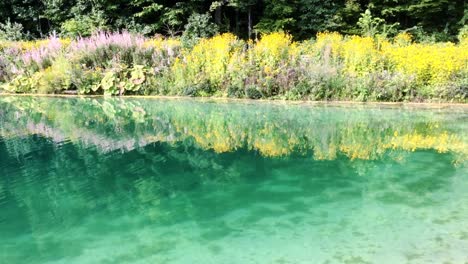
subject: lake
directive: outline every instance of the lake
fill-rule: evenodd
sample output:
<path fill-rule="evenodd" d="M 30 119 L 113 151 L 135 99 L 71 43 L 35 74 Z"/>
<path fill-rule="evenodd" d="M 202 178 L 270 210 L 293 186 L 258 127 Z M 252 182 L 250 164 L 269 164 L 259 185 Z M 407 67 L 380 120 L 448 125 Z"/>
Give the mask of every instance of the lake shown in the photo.
<path fill-rule="evenodd" d="M 0 263 L 314 263 L 463 263 L 468 261 L 468 106 L 424 106 L 312 104 L 291 104 L 272 102 L 195 100 L 188 99 L 58 98 L 15 96 L 2 96 L 0 103 Z"/>

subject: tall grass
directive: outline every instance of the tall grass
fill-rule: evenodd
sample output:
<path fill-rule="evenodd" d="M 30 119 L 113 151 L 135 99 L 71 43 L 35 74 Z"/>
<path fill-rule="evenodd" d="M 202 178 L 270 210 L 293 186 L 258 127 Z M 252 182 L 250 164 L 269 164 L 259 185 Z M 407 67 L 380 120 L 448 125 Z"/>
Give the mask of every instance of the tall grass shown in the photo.
<path fill-rule="evenodd" d="M 414 43 L 408 34 L 401 34 L 393 39 L 387 39 L 353 36 L 343 36 L 337 33 L 319 33 L 316 39 L 302 42 L 294 42 L 290 35 L 278 32 L 266 35 L 256 41 L 243 41 L 231 34 L 225 34 L 201 40 L 191 48 L 185 48 L 177 38 L 147 38 L 126 32 L 118 33 L 101 33 L 71 41 L 54 38 L 33 42 L 16 42 L 0 43 L 0 75 L 1 89 L 10 92 L 31 92 L 54 93 L 72 89 L 80 94 L 107 94 L 111 95 L 144 94 L 202 96 L 217 96 L 221 97 L 320 100 L 393 101 L 455 101 L 466 102 L 468 98 L 468 40 L 463 39 L 458 43 Z"/>

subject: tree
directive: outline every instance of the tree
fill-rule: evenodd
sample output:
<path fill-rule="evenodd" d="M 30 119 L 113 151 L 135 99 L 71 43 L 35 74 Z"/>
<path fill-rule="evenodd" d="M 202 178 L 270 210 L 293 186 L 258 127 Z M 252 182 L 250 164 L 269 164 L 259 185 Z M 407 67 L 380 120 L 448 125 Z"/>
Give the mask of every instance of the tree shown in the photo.
<path fill-rule="evenodd" d="M 214 21 L 221 32 L 233 32 L 241 37 L 251 38 L 255 29 L 260 32 L 267 32 L 283 30 L 293 34 L 295 38 L 309 38 L 321 31 L 336 31 L 346 34 L 358 34 L 362 31 L 357 24 L 361 14 L 367 9 L 376 17 L 380 17 L 390 24 L 399 23 L 403 30 L 412 30 L 422 36 L 433 35 L 436 40 L 455 40 L 458 32 L 466 23 L 468 16 L 466 0 L 271 0 L 267 1 L 253 0 L 175 0 L 171 1 L 165 0 L 0 0 L 0 24 L 8 22 L 22 24 L 25 33 L 29 32 L 34 37 L 43 37 L 55 31 L 71 35 L 85 35 L 95 29 L 121 30 L 125 29 L 146 34 L 163 34 L 173 36 L 181 34 L 191 14 L 208 14 Z"/>
<path fill-rule="evenodd" d="M 259 22 L 255 27 L 256 30 L 263 33 L 278 31 L 282 31 L 295 32 L 296 28 L 297 19 L 295 17 L 296 11 L 297 13 L 298 1 L 296 0 L 271 0 L 266 3 L 263 15 Z"/>
<path fill-rule="evenodd" d="M 464 24 L 463 19 L 466 14 L 464 0 L 420 0 L 398 1 L 374 0 L 370 0 L 370 8 L 380 16 L 390 23 L 398 22 L 403 29 L 413 29 L 418 28 L 426 33 L 438 35 L 439 40 L 443 40 L 454 39 L 458 31 Z"/>
<path fill-rule="evenodd" d="M 338 30 L 339 26 L 335 14 L 337 14 L 340 9 L 344 8 L 345 4 L 344 0 L 340 1 L 330 0 L 299 0 L 299 17 L 298 26 L 299 36 L 302 38 L 309 38 L 316 35 L 318 32 L 329 31 L 333 31 Z"/>
<path fill-rule="evenodd" d="M 44 8 L 43 1 L 37 0 L 6 0 L 5 4 L 7 7 L 4 12 L 5 12 L 7 16 L 0 18 L 4 20 L 0 22 L 5 22 L 9 20 L 13 23 L 15 22 L 21 24 L 24 28 L 26 32 L 30 32 L 34 35 L 41 36 L 47 34 L 48 31 L 47 22 L 42 19 L 42 15 Z"/>
<path fill-rule="evenodd" d="M 216 34 L 218 30 L 217 26 L 213 23 L 211 21 L 209 14 L 199 14 L 195 13 L 189 17 L 187 24 L 185 25 L 185 29 L 182 35 L 182 39 L 183 43 L 187 46 L 192 46 L 196 44 L 200 38 L 207 38 L 212 36 Z"/>
<path fill-rule="evenodd" d="M 206 4 L 207 1 L 198 0 L 192 1 L 179 1 L 131 0 L 130 5 L 135 9 L 132 15 L 134 20 L 133 22 L 141 28 L 146 27 L 148 28 L 147 32 L 156 33 L 162 33 L 174 36 L 182 32 L 184 26 L 187 22 L 190 16 L 195 13 L 205 13 L 207 10 Z"/>

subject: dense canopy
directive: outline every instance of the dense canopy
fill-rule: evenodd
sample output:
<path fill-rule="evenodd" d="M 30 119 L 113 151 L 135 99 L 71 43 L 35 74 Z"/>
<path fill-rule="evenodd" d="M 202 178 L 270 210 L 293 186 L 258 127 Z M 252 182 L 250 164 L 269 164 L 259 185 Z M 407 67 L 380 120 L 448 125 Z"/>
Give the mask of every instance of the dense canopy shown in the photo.
<path fill-rule="evenodd" d="M 0 38 L 14 39 L 43 37 L 55 32 L 65 36 L 86 36 L 97 30 L 127 30 L 147 34 L 180 35 L 185 31 L 207 30 L 213 32 L 231 32 L 243 38 L 254 38 L 256 34 L 281 30 L 289 32 L 297 39 L 305 39 L 323 31 L 336 31 L 347 34 L 361 33 L 358 21 L 368 9 L 382 27 L 381 31 L 386 31 L 390 34 L 397 31 L 409 31 L 417 37 L 428 37 L 432 40 L 455 40 L 460 29 L 466 24 L 467 8 L 464 0 L 393 0 L 276 0 L 263 1 L 257 0 L 201 0 L 183 1 L 149 0 L 3 0 L 0 3 Z"/>

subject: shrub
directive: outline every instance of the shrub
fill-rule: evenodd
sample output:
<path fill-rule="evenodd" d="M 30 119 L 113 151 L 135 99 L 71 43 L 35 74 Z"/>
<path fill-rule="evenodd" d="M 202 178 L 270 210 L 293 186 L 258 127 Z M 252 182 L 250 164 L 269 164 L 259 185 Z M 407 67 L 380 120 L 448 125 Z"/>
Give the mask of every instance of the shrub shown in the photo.
<path fill-rule="evenodd" d="M 66 37 L 71 37 L 71 38 L 91 36 L 94 33 L 98 31 L 103 31 L 107 29 L 106 24 L 108 23 L 104 17 L 102 12 L 93 11 L 90 15 L 79 15 L 65 21 L 61 25 L 61 34 Z"/>
<path fill-rule="evenodd" d="M 54 93 L 69 89 L 72 83 L 71 74 L 72 66 L 68 60 L 64 56 L 59 56 L 52 61 L 51 66 L 47 68 L 43 71 L 37 88 L 39 93 Z"/>
<path fill-rule="evenodd" d="M 75 66 L 72 70 L 71 77 L 71 81 L 73 85 L 77 90 L 78 94 L 95 94 L 99 90 L 99 86 L 103 76 L 102 71 L 100 68 L 89 70 L 85 70 L 78 66 Z"/>
<path fill-rule="evenodd" d="M 185 47 L 192 47 L 202 38 L 208 38 L 214 36 L 218 31 L 217 25 L 211 22 L 211 16 L 208 14 L 200 14 L 196 13 L 191 15 L 188 19 L 187 23 L 181 39 Z"/>
<path fill-rule="evenodd" d="M 361 14 L 361 16 L 358 21 L 357 24 L 361 31 L 361 34 L 366 37 L 373 37 L 377 35 L 380 31 L 383 24 L 384 24 L 385 20 L 377 17 L 373 17 L 370 10 L 366 9 L 364 13 Z"/>
<path fill-rule="evenodd" d="M 0 23 L 0 40 L 17 41 L 21 40 L 25 38 L 25 36 L 23 32 L 23 26 L 20 24 L 15 22 L 11 23 L 9 19 L 4 23 Z"/>

